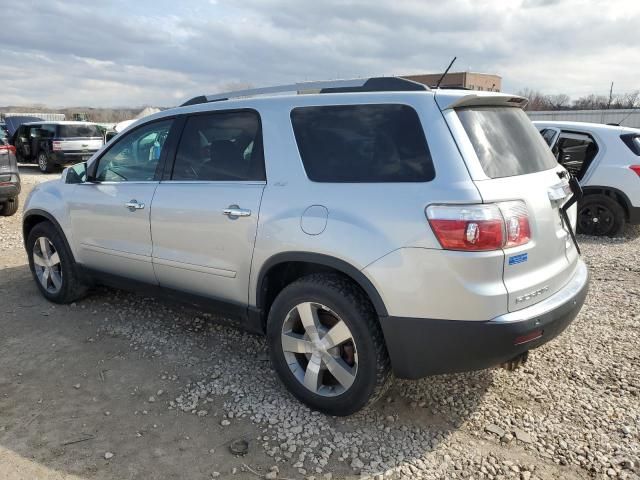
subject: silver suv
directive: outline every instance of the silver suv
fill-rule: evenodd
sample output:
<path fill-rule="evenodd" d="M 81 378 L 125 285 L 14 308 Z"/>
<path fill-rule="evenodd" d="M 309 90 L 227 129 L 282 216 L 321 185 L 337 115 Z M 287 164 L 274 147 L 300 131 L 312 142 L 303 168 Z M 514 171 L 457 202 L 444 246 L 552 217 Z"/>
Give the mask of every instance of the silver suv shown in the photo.
<path fill-rule="evenodd" d="M 287 388 L 310 407 L 335 415 L 350 415 L 383 394 L 392 377 L 411 378 L 519 363 L 530 351 L 558 335 L 575 318 L 585 299 L 589 277 L 572 233 L 576 214 L 570 180 L 522 109 L 527 100 L 513 95 L 436 89 L 398 78 L 375 78 L 303 84 L 194 98 L 182 106 L 144 118 L 119 134 L 87 163 L 68 168 L 59 180 L 38 185 L 27 200 L 24 215 L 24 242 L 36 285 L 48 300 L 65 303 L 77 300 L 95 283 L 124 287 L 144 286 L 180 300 L 218 309 L 246 328 L 266 334 L 274 368 Z"/>

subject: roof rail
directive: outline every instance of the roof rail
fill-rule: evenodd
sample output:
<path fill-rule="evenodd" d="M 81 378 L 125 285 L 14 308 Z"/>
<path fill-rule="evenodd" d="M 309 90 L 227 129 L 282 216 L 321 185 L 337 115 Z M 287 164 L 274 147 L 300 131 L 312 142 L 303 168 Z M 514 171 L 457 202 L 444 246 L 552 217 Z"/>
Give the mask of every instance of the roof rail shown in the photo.
<path fill-rule="evenodd" d="M 294 92 L 298 94 L 319 93 L 377 92 L 390 91 L 424 91 L 431 90 L 426 85 L 410 80 L 399 77 L 373 77 L 343 80 L 321 81 L 304 82 L 277 86 L 242 90 L 194 97 L 180 106 L 186 106 L 210 102 L 223 101 L 236 98 Z"/>

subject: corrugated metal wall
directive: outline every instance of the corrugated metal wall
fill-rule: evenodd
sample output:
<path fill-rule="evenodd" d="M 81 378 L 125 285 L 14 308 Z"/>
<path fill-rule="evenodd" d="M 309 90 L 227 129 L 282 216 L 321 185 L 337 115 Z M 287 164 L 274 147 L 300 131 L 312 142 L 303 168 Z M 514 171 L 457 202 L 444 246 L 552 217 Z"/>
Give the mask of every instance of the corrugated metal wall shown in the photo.
<path fill-rule="evenodd" d="M 3 115 L 4 117 L 19 116 L 32 116 L 40 118 L 46 121 L 65 121 L 65 115 L 56 113 L 16 113 L 12 112 L 10 113 L 6 113 Z"/>
<path fill-rule="evenodd" d="M 547 121 L 573 121 L 597 123 L 605 124 L 610 123 L 620 124 L 629 127 L 640 128 L 640 109 L 612 109 L 610 110 L 580 110 L 558 111 L 528 111 L 527 113 L 532 120 Z"/>

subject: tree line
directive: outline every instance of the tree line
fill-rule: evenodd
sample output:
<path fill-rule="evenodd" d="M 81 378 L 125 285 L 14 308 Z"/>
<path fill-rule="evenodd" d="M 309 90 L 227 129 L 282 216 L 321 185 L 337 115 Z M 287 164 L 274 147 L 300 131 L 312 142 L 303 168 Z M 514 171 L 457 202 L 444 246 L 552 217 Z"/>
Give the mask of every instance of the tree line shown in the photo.
<path fill-rule="evenodd" d="M 51 108 L 40 105 L 34 105 L 30 106 L 14 106 L 0 107 L 0 114 L 9 112 L 42 113 L 60 113 L 64 114 L 67 120 L 73 120 L 76 114 L 85 115 L 89 121 L 101 123 L 116 123 L 134 118 L 146 107 L 141 107 L 129 108 L 125 107 L 119 108 L 102 108 L 86 107 L 64 108 Z"/>
<path fill-rule="evenodd" d="M 566 94 L 557 94 L 553 95 L 545 94 L 537 90 L 525 88 L 517 94 L 530 100 L 525 110 L 534 111 L 563 110 L 588 110 L 621 109 L 640 108 L 640 90 L 628 93 L 614 94 L 610 96 L 593 94 L 586 95 L 573 100 Z"/>

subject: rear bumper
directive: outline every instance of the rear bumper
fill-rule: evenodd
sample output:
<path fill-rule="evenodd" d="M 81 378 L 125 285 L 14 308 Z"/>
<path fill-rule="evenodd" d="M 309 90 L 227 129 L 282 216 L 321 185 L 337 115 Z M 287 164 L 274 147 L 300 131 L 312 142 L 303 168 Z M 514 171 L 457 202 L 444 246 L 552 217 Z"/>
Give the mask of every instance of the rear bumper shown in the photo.
<path fill-rule="evenodd" d="M 414 379 L 430 375 L 477 370 L 496 366 L 513 358 L 526 351 L 540 346 L 556 337 L 574 320 L 584 303 L 588 289 L 589 278 L 587 268 L 583 261 L 579 260 L 575 273 L 569 282 L 559 291 L 552 296 L 527 308 L 500 316 L 488 321 L 469 321 L 392 317 L 381 318 L 382 327 L 394 372 L 397 377 Z M 542 332 L 538 338 L 519 344 L 525 336 Z"/>

